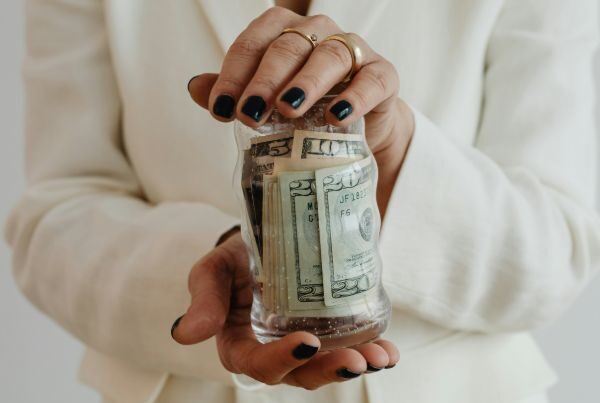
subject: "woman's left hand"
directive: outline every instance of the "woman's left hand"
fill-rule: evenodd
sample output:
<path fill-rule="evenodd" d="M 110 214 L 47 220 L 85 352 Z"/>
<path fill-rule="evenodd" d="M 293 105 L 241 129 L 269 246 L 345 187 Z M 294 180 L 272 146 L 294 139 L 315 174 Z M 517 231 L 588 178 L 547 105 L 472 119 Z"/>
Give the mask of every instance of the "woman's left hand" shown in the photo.
<path fill-rule="evenodd" d="M 207 73 L 192 78 L 188 87 L 192 97 L 198 104 L 209 110 L 215 119 L 226 122 L 236 118 L 250 127 L 257 127 L 264 123 L 275 106 L 285 117 L 296 118 L 303 114 L 333 87 L 344 79 L 352 67 L 351 52 L 337 40 L 322 41 L 314 50 L 308 40 L 295 33 L 287 33 L 280 35 L 285 28 L 294 28 L 309 35 L 314 34 L 320 39 L 343 32 L 330 17 L 322 15 L 304 17 L 284 8 L 274 7 L 259 16 L 239 35 L 226 54 L 220 74 Z M 393 64 L 375 52 L 359 35 L 352 34 L 352 38 L 362 50 L 364 61 L 345 90 L 335 97 L 326 108 L 326 120 L 332 125 L 345 126 L 365 116 L 367 141 L 377 162 L 379 170 L 377 197 L 382 217 L 385 212 L 389 198 L 412 136 L 414 123 L 411 109 L 398 97 L 399 79 Z"/>
<path fill-rule="evenodd" d="M 187 312 L 175 322 L 171 331 L 172 337 L 181 344 L 195 344 L 215 336 L 219 356 L 224 367 L 232 373 L 244 374 L 266 384 L 286 384 L 312 390 L 333 383 L 342 382 L 355 378 L 361 374 L 374 372 L 395 366 L 399 359 L 399 352 L 391 341 L 380 339 L 351 347 L 327 351 L 318 351 L 322 345 L 316 336 L 306 331 L 294 331 L 277 340 L 263 344 L 258 341 L 251 327 L 252 283 L 247 252 L 239 231 L 237 231 L 201 259 L 192 269 L 189 276 L 189 289 L 192 299 Z"/>

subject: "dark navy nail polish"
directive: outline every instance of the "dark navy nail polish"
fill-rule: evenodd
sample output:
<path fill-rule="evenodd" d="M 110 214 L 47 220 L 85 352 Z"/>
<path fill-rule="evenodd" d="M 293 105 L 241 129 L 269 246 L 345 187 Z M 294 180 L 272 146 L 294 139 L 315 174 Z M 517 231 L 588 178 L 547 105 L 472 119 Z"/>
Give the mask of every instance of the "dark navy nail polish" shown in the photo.
<path fill-rule="evenodd" d="M 370 365 L 372 364 L 367 363 L 367 371 L 370 372 L 375 372 L 379 371 L 384 368 L 381 368 L 377 367 Z"/>
<path fill-rule="evenodd" d="M 361 375 L 360 373 L 356 373 L 348 370 L 349 369 L 343 368 L 340 369 L 336 371 L 336 375 L 343 378 L 350 379 L 355 378 Z"/>
<path fill-rule="evenodd" d="M 340 121 L 341 121 L 351 114 L 353 110 L 352 106 L 349 102 L 345 100 L 341 100 L 335 104 L 330 108 L 330 112 L 334 115 L 335 115 L 339 122 Z"/>
<path fill-rule="evenodd" d="M 292 87 L 282 95 L 281 100 L 289 104 L 292 108 L 297 109 L 304 102 L 305 98 L 305 92 L 301 88 L 297 87 Z"/>
<path fill-rule="evenodd" d="M 248 97 L 245 102 L 241 110 L 243 113 L 253 119 L 254 121 L 259 122 L 266 108 L 266 103 L 262 97 L 253 95 Z"/>
<path fill-rule="evenodd" d="M 396 366 L 396 364 L 391 364 L 393 365 L 389 365 L 384 368 L 386 369 L 390 369 Z"/>
<path fill-rule="evenodd" d="M 171 335 L 173 338 L 173 334 L 175 330 L 179 324 L 184 315 L 181 316 L 175 320 L 171 328 Z"/>
<path fill-rule="evenodd" d="M 295 358 L 300 360 L 307 359 L 315 355 L 319 349 L 320 348 L 302 343 L 296 347 L 292 352 L 292 354 Z"/>
<path fill-rule="evenodd" d="M 234 98 L 229 95 L 219 95 L 216 99 L 213 108 L 213 113 L 218 116 L 226 118 L 232 118 L 234 110 L 235 102 Z"/>
<path fill-rule="evenodd" d="M 197 78 L 200 75 L 197 75 L 193 77 L 188 81 L 187 87 L 189 93 L 190 90 L 190 86 L 193 80 Z"/>

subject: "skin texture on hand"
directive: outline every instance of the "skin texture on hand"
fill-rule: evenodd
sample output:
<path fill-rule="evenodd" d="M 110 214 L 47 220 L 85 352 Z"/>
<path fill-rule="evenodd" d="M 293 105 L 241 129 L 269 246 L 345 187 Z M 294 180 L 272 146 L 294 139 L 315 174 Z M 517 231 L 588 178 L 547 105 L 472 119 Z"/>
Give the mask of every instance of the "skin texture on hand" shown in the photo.
<path fill-rule="evenodd" d="M 319 352 L 320 343 L 317 337 L 307 332 L 296 332 L 264 345 L 257 341 L 250 326 L 250 310 L 252 302 L 252 286 L 245 246 L 239 234 L 230 236 L 196 264 L 190 273 L 189 286 L 192 302 L 186 314 L 176 322 L 172 331 L 173 338 L 183 344 L 199 343 L 215 335 L 221 361 L 226 369 L 234 373 L 243 373 L 267 384 L 285 383 L 313 390 L 332 382 L 339 382 L 395 365 L 399 358 L 398 350 L 391 342 L 383 340 L 328 352 Z M 237 119 L 253 128 L 263 125 L 275 106 L 284 117 L 295 118 L 302 115 L 334 86 L 345 78 L 352 66 L 352 58 L 348 49 L 338 41 L 323 41 L 314 49 L 305 37 L 292 33 L 280 34 L 286 28 L 294 28 L 302 32 L 316 34 L 319 39 L 343 32 L 329 17 L 322 15 L 304 17 L 281 7 L 273 7 L 255 19 L 238 37 L 227 52 L 220 72 L 199 74 L 189 82 L 188 89 L 193 100 L 211 113 L 216 120 L 227 122 Z M 412 137 L 414 123 L 411 110 L 398 96 L 399 78 L 392 64 L 372 50 L 362 38 L 353 34 L 353 39 L 363 51 L 364 62 L 347 86 L 326 108 L 325 120 L 332 125 L 345 126 L 364 116 L 367 141 L 378 164 L 379 176 L 377 199 L 381 213 L 384 218 L 390 196 Z"/>
<path fill-rule="evenodd" d="M 263 344 L 257 341 L 250 324 L 250 311 L 252 303 L 252 282 L 245 245 L 238 231 L 198 262 L 190 273 L 188 287 L 193 300 L 189 308 L 172 329 L 172 337 L 181 344 L 196 344 L 215 335 L 221 363 L 232 373 L 243 373 L 267 384 L 284 383 L 312 390 L 329 383 L 343 381 L 367 372 L 373 372 L 395 365 L 399 358 L 399 352 L 391 342 L 383 340 L 328 352 L 319 352 L 320 343 L 317 337 L 307 332 L 294 332 L 274 342 Z"/>

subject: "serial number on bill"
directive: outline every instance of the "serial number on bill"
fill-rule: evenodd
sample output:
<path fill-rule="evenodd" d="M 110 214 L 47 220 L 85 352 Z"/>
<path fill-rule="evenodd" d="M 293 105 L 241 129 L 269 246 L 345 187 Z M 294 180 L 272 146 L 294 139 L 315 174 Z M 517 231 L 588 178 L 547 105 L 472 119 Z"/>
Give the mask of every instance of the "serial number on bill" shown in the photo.
<path fill-rule="evenodd" d="M 369 193 L 367 189 L 363 189 L 365 190 L 355 191 L 357 192 L 347 193 L 343 194 L 338 197 L 338 203 L 341 204 L 352 202 L 368 197 Z"/>

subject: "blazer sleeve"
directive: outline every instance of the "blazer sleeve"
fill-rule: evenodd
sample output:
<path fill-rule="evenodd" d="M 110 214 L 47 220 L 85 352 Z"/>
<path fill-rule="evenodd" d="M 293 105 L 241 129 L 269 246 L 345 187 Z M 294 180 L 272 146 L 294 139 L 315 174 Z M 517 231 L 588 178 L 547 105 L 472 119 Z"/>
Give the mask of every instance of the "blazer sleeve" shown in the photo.
<path fill-rule="evenodd" d="M 109 54 L 102 2 L 94 0 L 29 0 L 26 5 L 27 53 L 24 68 L 26 99 L 26 160 L 28 187 L 7 221 L 6 235 L 14 251 L 14 276 L 24 293 L 37 307 L 86 344 L 96 350 L 128 361 L 145 368 L 225 382 L 233 385 L 232 376 L 217 364 L 218 357 L 213 340 L 190 347 L 179 346 L 170 336 L 171 324 L 188 306 L 187 275 L 193 264 L 212 248 L 220 235 L 239 221 L 210 205 L 190 202 L 149 203 L 124 151 L 120 125 L 121 105 Z"/>
<path fill-rule="evenodd" d="M 510 0 L 505 2 L 489 41 L 485 71 L 483 109 L 479 132 L 474 145 L 459 144 L 421 113 L 415 111 L 416 131 L 394 189 L 380 237 L 384 266 L 383 280 L 394 305 L 441 325 L 456 329 L 492 332 L 530 329 L 553 319 L 570 304 L 600 266 L 600 222 L 596 211 L 597 161 L 593 65 L 598 39 L 597 2 L 593 0 L 578 1 L 577 6 L 560 0 Z"/>

